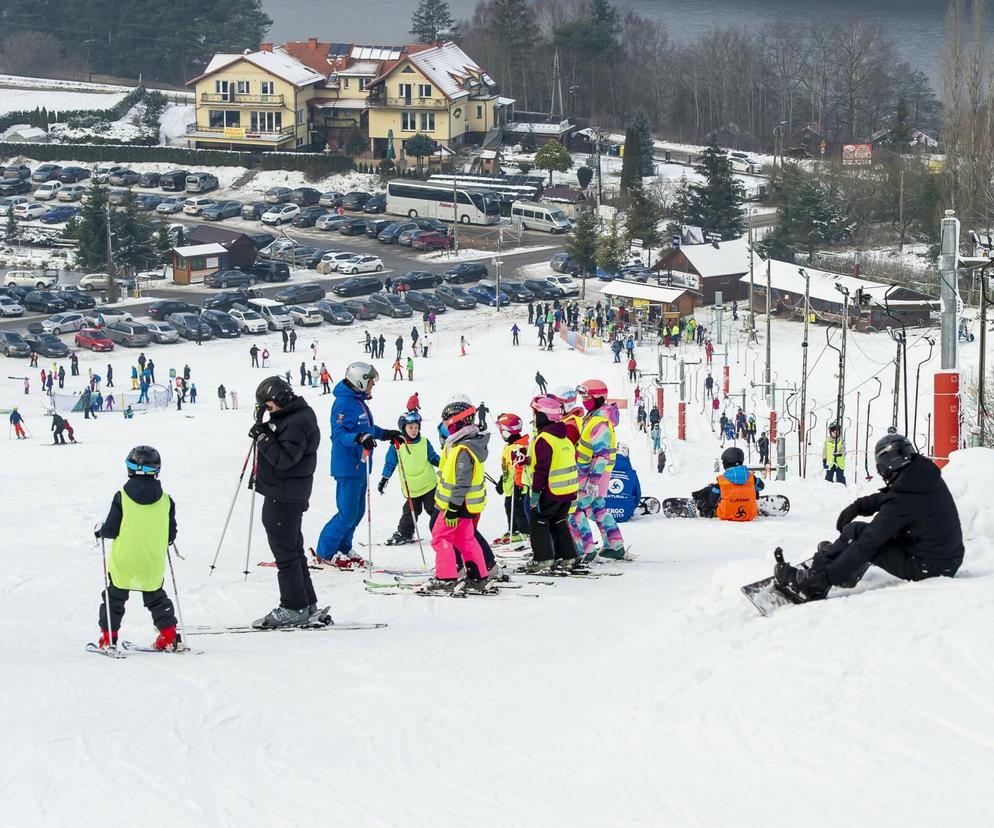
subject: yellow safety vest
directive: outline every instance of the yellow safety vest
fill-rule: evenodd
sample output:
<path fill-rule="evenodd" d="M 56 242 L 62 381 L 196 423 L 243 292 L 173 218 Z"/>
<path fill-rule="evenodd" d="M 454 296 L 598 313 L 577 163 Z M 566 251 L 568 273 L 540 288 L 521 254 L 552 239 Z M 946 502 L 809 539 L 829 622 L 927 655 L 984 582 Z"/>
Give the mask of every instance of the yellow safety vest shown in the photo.
<path fill-rule="evenodd" d="M 844 471 L 846 463 L 845 452 L 845 442 L 843 438 L 833 439 L 829 438 L 824 441 L 823 458 L 824 462 L 828 464 L 829 469 L 836 467 Z"/>
<path fill-rule="evenodd" d="M 456 445 L 452 447 L 446 445 L 443 449 L 440 460 L 435 500 L 435 506 L 443 512 L 449 509 L 455 484 L 457 459 L 460 451 L 466 451 L 474 463 L 470 487 L 465 496 L 464 503 L 469 514 L 478 514 L 482 512 L 486 502 L 485 477 L 485 470 L 483 465 L 467 445 Z"/>
<path fill-rule="evenodd" d="M 605 473 L 610 474 L 615 465 L 617 450 L 617 441 L 614 427 L 609 418 L 599 412 L 587 416 L 583 421 L 580 439 L 576 447 L 576 458 L 578 465 L 589 466 L 593 457 L 592 432 L 595 426 L 602 422 L 606 423 L 609 429 L 610 439 L 610 454 L 608 464 Z"/>
<path fill-rule="evenodd" d="M 122 517 L 118 536 L 113 540 L 108 569 L 112 581 L 118 588 L 126 590 L 154 591 L 162 587 L 169 539 L 169 517 L 171 501 L 168 495 L 164 494 L 153 504 L 140 504 L 130 498 L 122 489 L 120 493 Z"/>
<path fill-rule="evenodd" d="M 529 447 L 529 467 L 533 476 L 536 460 L 535 447 L 538 440 L 545 440 L 552 449 L 552 457 L 548 477 L 548 488 L 551 493 L 559 496 L 574 494 L 578 491 L 578 475 L 576 463 L 576 449 L 568 438 L 555 436 L 541 431 Z"/>
<path fill-rule="evenodd" d="M 400 447 L 395 450 L 398 456 L 398 464 L 400 468 L 402 485 L 406 481 L 408 493 L 412 498 L 421 496 L 431 491 L 436 486 L 436 477 L 435 470 L 429 461 L 427 453 L 427 439 L 422 436 L 416 443 L 401 443 Z"/>

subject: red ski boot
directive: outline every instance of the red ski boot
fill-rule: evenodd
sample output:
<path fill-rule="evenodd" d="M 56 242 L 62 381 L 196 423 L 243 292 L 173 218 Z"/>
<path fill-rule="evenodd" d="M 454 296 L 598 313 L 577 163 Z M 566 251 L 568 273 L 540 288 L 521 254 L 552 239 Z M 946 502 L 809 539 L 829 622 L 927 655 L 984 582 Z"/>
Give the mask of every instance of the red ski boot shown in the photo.
<path fill-rule="evenodd" d="M 175 625 L 159 630 L 159 634 L 152 646 L 155 650 L 162 651 L 173 651 L 177 649 L 177 645 L 178 639 Z"/>
<path fill-rule="evenodd" d="M 116 648 L 118 643 L 118 633 L 114 632 L 112 633 L 106 630 L 101 630 L 101 634 L 98 643 L 98 647 L 102 650 L 112 647 Z"/>

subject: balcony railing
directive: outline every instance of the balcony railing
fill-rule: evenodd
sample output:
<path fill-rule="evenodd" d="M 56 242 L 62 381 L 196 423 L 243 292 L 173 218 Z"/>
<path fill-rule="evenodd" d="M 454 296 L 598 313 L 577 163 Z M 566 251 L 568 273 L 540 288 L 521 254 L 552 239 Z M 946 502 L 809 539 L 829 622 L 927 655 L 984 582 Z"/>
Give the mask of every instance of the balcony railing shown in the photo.
<path fill-rule="evenodd" d="M 421 108 L 446 108 L 449 102 L 444 98 L 392 97 L 384 98 L 382 96 L 370 99 L 371 105 L 380 106 Z"/>
<path fill-rule="evenodd" d="M 201 103 L 207 103 L 237 105 L 246 105 L 251 104 L 260 105 L 283 106 L 284 96 L 280 94 L 258 95 L 231 92 L 226 94 L 222 93 L 201 93 L 200 99 Z"/>
<path fill-rule="evenodd" d="M 186 135 L 193 137 L 201 137 L 213 139 L 237 141 L 253 140 L 269 142 L 281 142 L 295 135 L 295 126 L 288 126 L 275 130 L 253 130 L 240 127 L 212 127 L 191 123 L 186 126 Z"/>

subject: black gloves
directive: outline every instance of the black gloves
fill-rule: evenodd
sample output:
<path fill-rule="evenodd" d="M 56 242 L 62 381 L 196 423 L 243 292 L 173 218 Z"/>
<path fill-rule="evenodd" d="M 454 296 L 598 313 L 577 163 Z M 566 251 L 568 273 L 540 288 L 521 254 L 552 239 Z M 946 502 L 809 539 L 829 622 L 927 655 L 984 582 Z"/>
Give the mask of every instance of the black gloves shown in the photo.
<path fill-rule="evenodd" d="M 382 440 L 391 442 L 392 443 L 404 442 L 404 435 L 399 430 L 389 429 L 384 429 Z"/>
<path fill-rule="evenodd" d="M 860 513 L 856 504 L 854 503 L 843 509 L 838 518 L 836 526 L 837 530 L 841 532 L 843 528 L 854 520 Z"/>
<path fill-rule="evenodd" d="M 256 422 L 250 429 L 248 436 L 252 439 L 256 440 L 262 437 L 271 435 L 275 428 L 271 423 L 266 423 Z"/>
<path fill-rule="evenodd" d="M 458 525 L 459 517 L 459 513 L 458 509 L 449 509 L 445 512 L 445 516 L 444 518 L 446 526 L 450 528 L 454 528 Z"/>
<path fill-rule="evenodd" d="M 498 495 L 503 495 L 503 486 L 502 479 L 498 479 L 495 484 L 495 488 Z"/>
<path fill-rule="evenodd" d="M 355 442 L 367 450 L 372 450 L 375 448 L 376 442 L 372 435 L 365 433 L 360 433 L 355 437 Z"/>
<path fill-rule="evenodd" d="M 388 482 L 388 477 L 382 477 L 377 485 L 377 490 L 379 494 L 383 495 Z"/>

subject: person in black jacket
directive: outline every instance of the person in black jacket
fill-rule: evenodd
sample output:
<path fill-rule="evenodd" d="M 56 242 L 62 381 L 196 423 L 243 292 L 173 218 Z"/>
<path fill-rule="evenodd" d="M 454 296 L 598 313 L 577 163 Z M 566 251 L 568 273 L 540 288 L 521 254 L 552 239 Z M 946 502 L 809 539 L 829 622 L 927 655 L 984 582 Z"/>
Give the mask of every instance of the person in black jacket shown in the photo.
<path fill-rule="evenodd" d="M 265 498 L 262 510 L 262 521 L 277 565 L 281 604 L 252 625 L 258 627 L 298 626 L 317 621 L 330 623 L 328 616 L 316 618 L 317 600 L 309 572 L 301 529 L 303 513 L 308 509 L 321 435 L 314 412 L 303 398 L 295 395 L 291 385 L 280 376 L 266 378 L 258 387 L 256 397 L 260 414 L 248 435 L 256 441 L 257 467 L 253 483 L 255 490 Z M 262 417 L 268 410 L 269 419 L 263 423 Z"/>
<path fill-rule="evenodd" d="M 840 513 L 837 524 L 840 535 L 834 542 L 822 541 L 809 569 L 796 568 L 786 564 L 778 565 L 776 575 L 780 586 L 806 600 L 824 598 L 831 586 L 854 587 L 872 563 L 902 580 L 917 581 L 939 576 L 954 577 L 962 562 L 964 550 L 961 527 L 956 505 L 936 465 L 917 453 L 907 437 L 890 433 L 878 441 L 875 450 L 876 468 L 886 485 L 879 493 L 857 499 Z M 871 522 L 855 521 L 857 516 L 874 516 Z"/>

